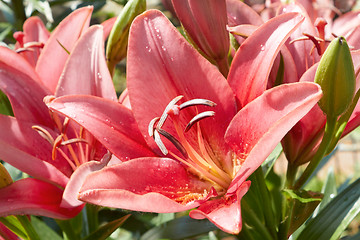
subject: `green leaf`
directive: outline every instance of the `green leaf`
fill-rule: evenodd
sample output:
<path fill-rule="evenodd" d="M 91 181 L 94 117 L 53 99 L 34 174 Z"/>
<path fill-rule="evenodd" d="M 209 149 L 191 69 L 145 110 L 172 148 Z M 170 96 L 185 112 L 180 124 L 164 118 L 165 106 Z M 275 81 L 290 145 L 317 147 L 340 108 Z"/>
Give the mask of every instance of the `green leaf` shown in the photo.
<path fill-rule="evenodd" d="M 323 195 L 318 193 L 316 193 L 309 191 L 299 190 L 301 191 L 291 191 L 291 195 L 295 195 L 297 196 L 292 198 L 295 199 L 292 211 L 290 225 L 288 232 L 288 234 L 291 234 L 297 230 L 311 215 L 319 204 Z M 286 191 L 289 195 L 289 190 L 285 189 L 288 191 Z"/>
<path fill-rule="evenodd" d="M 28 239 L 26 232 L 24 228 L 18 219 L 14 216 L 8 216 L 6 217 L 0 217 L 0 222 L 2 223 L 19 237 L 24 239 Z"/>
<path fill-rule="evenodd" d="M 160 226 L 153 228 L 141 236 L 140 240 L 147 240 L 168 239 L 172 239 L 174 240 L 187 238 L 209 232 L 218 228 L 206 219 L 202 220 L 197 220 L 193 219 L 188 216 L 184 217 L 178 218 L 171 221 L 165 223 Z"/>
<path fill-rule="evenodd" d="M 86 240 L 100 240 L 108 238 L 111 234 L 125 222 L 131 215 L 129 213 L 128 215 L 108 223 L 102 226 L 85 238 L 83 239 Z"/>
<path fill-rule="evenodd" d="M 38 218 L 33 216 L 31 218 L 31 222 L 34 228 L 39 235 L 42 240 L 48 240 L 46 239 L 57 240 L 62 240 L 62 238 L 53 230 L 45 223 Z"/>
<path fill-rule="evenodd" d="M 318 194 L 303 190 L 299 190 L 295 191 L 290 189 L 284 189 L 283 191 L 290 197 L 299 201 L 302 203 L 307 203 L 316 201 L 319 202 L 321 201 L 322 196 Z"/>
<path fill-rule="evenodd" d="M 309 221 L 304 229 L 299 236 L 297 240 L 329 240 L 338 239 L 342 233 L 351 221 L 356 217 L 360 210 L 360 179 L 358 179 L 348 187 L 344 191 L 339 194 L 330 202 L 326 206 L 317 216 Z"/>
<path fill-rule="evenodd" d="M 322 193 L 323 191 L 324 196 L 321 202 L 313 217 L 315 217 L 319 211 L 321 211 L 337 194 L 336 182 L 334 173 L 332 168 L 330 168 L 325 182 L 323 186 Z"/>

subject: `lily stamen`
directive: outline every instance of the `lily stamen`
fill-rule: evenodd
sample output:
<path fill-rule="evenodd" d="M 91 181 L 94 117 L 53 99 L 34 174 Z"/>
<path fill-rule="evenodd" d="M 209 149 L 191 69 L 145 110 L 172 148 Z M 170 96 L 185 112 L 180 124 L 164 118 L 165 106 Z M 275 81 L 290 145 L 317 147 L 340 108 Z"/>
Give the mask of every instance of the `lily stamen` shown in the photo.
<path fill-rule="evenodd" d="M 46 140 L 52 145 L 54 144 L 54 140 L 50 133 L 44 128 L 40 126 L 36 125 L 33 125 L 32 128 L 33 129 L 37 131 L 41 137 L 42 137 Z"/>
<path fill-rule="evenodd" d="M 161 117 L 158 117 L 151 120 L 148 127 L 148 131 L 150 136 L 154 137 L 155 142 L 158 146 L 163 154 L 165 155 L 169 154 L 179 161 L 183 163 L 196 173 L 199 177 L 204 178 L 218 185 L 222 188 L 226 188 L 231 182 L 231 178 L 228 173 L 223 170 L 221 165 L 215 156 L 211 157 L 205 144 L 200 128 L 199 121 L 209 117 L 213 117 L 216 113 L 213 111 L 208 111 L 202 112 L 194 116 L 189 122 L 183 130 L 182 125 L 179 121 L 179 115 L 181 110 L 192 106 L 203 105 L 211 107 L 217 106 L 214 102 L 204 99 L 195 99 L 187 101 L 179 105 L 175 104 L 184 96 L 178 96 L 171 101 L 166 107 Z M 197 140 L 199 149 L 197 150 L 188 142 L 184 133 L 189 131 L 194 126 L 192 125 L 197 124 Z M 173 125 L 178 136 L 178 139 L 165 130 L 161 129 L 161 128 L 169 115 L 172 119 Z M 160 139 L 160 135 L 166 137 L 179 151 L 183 157 L 181 157 L 168 150 L 165 145 Z"/>
<path fill-rule="evenodd" d="M 207 112 L 203 112 L 198 114 L 190 120 L 190 121 L 186 126 L 184 131 L 186 132 L 189 131 L 194 124 L 205 118 L 214 116 L 215 114 L 215 112 L 213 111 L 205 111 Z"/>
<path fill-rule="evenodd" d="M 176 147 L 185 158 L 188 158 L 188 155 L 185 148 L 184 147 L 176 138 L 166 131 L 162 129 L 158 129 L 158 131 L 161 135 L 165 137 Z"/>

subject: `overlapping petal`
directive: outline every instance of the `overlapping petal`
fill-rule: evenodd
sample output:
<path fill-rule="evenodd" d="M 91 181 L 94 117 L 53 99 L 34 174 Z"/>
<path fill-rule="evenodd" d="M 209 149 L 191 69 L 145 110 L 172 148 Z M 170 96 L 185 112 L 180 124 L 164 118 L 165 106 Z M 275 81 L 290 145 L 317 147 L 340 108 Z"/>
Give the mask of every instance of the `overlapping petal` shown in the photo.
<path fill-rule="evenodd" d="M 92 26 L 85 32 L 83 36 L 76 44 L 67 61 L 57 86 L 55 96 L 59 96 L 75 94 L 93 95 L 114 100 L 118 100 L 116 94 L 111 77 L 106 64 L 104 49 L 103 30 L 101 26 Z"/>
<path fill-rule="evenodd" d="M 206 202 L 196 209 L 191 211 L 189 214 L 191 218 L 198 219 L 202 219 L 206 218 L 215 224 L 224 231 L 229 232 L 234 234 L 238 234 L 242 229 L 241 204 L 240 202 L 242 198 L 247 192 L 250 186 L 250 181 L 246 181 L 238 188 L 236 193 L 229 197 L 225 198 L 215 199 L 216 200 Z"/>
<path fill-rule="evenodd" d="M 0 47 L 0 88 L 8 97 L 11 103 L 14 114 L 17 119 L 42 124 L 46 126 L 51 126 L 52 122 L 45 104 L 43 104 L 43 98 L 50 93 L 47 89 L 42 86 L 36 73 L 31 65 L 21 56 L 9 49 L 4 47 Z"/>
<path fill-rule="evenodd" d="M 241 106 L 242 107 L 257 97 L 265 91 L 269 74 L 276 56 L 279 51 L 281 46 L 295 29 L 302 22 L 304 18 L 296 13 L 287 13 L 272 19 L 260 27 L 241 45 L 234 58 L 228 78 L 229 84 L 233 88 Z"/>
<path fill-rule="evenodd" d="M 90 174 L 87 178 L 80 192 L 79 199 L 88 202 L 99 205 L 111 207 L 122 208 L 139 211 L 166 213 L 167 212 L 177 212 L 187 210 L 196 207 L 200 204 L 198 201 L 192 201 L 197 194 L 199 198 L 206 198 L 211 192 L 211 185 L 198 179 L 198 178 L 188 173 L 182 164 L 172 159 L 164 158 L 138 158 L 120 164 L 105 168 L 103 170 Z"/>
<path fill-rule="evenodd" d="M 172 25 L 162 13 L 150 10 L 134 20 L 133 24 L 130 31 L 130 36 L 128 54 L 128 66 L 127 73 L 129 97 L 130 97 L 131 107 L 140 130 L 144 136 L 148 134 L 148 125 L 153 118 L 161 116 L 167 104 L 174 98 L 182 94 L 185 100 L 200 98 L 211 100 L 218 105 L 212 109 L 217 113 L 214 119 L 208 120 L 204 120 L 203 124 L 207 124 L 211 128 L 205 128 L 204 133 L 210 143 L 220 147 L 218 139 L 222 139 L 227 125 L 235 114 L 235 108 L 233 94 L 227 83 L 225 78 L 221 75 L 218 69 L 207 61 L 192 47 L 188 43 Z M 187 116 L 181 119 L 185 127 L 190 119 L 196 115 L 195 111 L 189 111 Z M 157 150 L 158 148 L 154 143 L 152 139 L 147 138 L 147 143 Z M 174 133 L 174 129 L 164 126 L 164 130 Z M 138 66 L 142 66 L 142 70 L 138 72 Z M 190 130 L 188 134 L 197 134 Z"/>
<path fill-rule="evenodd" d="M 58 83 L 59 78 L 63 70 L 66 61 L 69 55 L 67 51 L 71 52 L 76 42 L 82 34 L 88 27 L 90 22 L 90 19 L 93 8 L 89 6 L 77 10 L 72 13 L 62 21 L 52 33 L 49 39 L 45 45 L 41 53 L 36 66 L 36 71 L 39 75 L 44 85 L 48 88 L 50 92 L 55 93 L 56 87 Z"/>
<path fill-rule="evenodd" d="M 142 135 L 139 130 L 132 113 L 129 109 L 120 104 L 106 99 L 93 97 L 94 96 L 66 96 L 56 99 L 49 104 L 50 109 L 56 110 L 69 117 L 70 117 L 85 128 L 113 153 L 120 159 L 124 161 L 134 158 L 153 155 L 152 151 L 147 146 Z"/>
<path fill-rule="evenodd" d="M 29 214 L 61 219 L 71 218 L 75 216 L 81 211 L 82 207 L 72 208 L 64 208 L 60 206 L 63 191 L 59 188 L 49 183 L 39 180 L 30 178 L 26 178 L 17 181 L 6 187 L 0 189 L 0 202 L 2 203 L 0 206 L 0 216 Z"/>
<path fill-rule="evenodd" d="M 312 83 L 296 83 L 292 84 L 286 84 L 269 90 L 240 110 L 231 122 L 225 135 L 225 141 L 229 144 L 240 159 L 241 166 L 228 190 L 228 194 L 236 191 L 239 187 L 253 171 L 257 169 L 284 136 L 317 102 L 321 98 L 322 94 L 319 86 Z M 262 121 L 258 121 L 259 116 L 267 116 Z"/>
<path fill-rule="evenodd" d="M 46 28 L 44 24 L 39 17 L 34 16 L 27 19 L 24 23 L 23 28 L 23 32 L 15 32 L 14 37 L 17 41 L 16 48 L 25 59 L 34 67 L 35 67 L 42 48 L 47 41 L 50 35 L 49 31 Z"/>

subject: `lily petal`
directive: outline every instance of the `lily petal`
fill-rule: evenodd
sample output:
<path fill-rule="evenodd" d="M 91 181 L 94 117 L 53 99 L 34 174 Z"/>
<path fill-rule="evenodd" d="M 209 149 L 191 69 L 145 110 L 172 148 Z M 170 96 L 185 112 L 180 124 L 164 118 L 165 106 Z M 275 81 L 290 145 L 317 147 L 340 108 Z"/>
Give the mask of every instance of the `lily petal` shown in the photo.
<path fill-rule="evenodd" d="M 189 216 L 195 219 L 202 219 L 206 218 L 208 219 L 223 231 L 234 234 L 238 234 L 241 230 L 242 227 L 241 206 L 240 202 L 242 198 L 248 190 L 250 186 L 250 181 L 246 181 L 238 188 L 236 193 L 229 197 L 225 197 L 218 199 L 208 201 L 200 205 L 196 210 L 192 210 L 189 214 Z"/>
<path fill-rule="evenodd" d="M 19 180 L 4 188 L 0 188 L 0 216 L 19 215 L 27 214 L 44 216 L 52 218 L 63 219 L 71 218 L 77 215 L 81 210 L 83 206 L 75 208 L 64 208 L 60 206 L 63 191 L 59 188 L 49 183 L 30 178 L 28 178 Z"/>
<path fill-rule="evenodd" d="M 276 56 L 280 50 L 281 46 L 295 29 L 304 19 L 302 16 L 296 13 L 287 13 L 274 18 L 262 25 L 248 38 L 244 42 L 240 47 L 235 56 L 230 69 L 228 80 L 236 95 L 239 100 L 242 108 L 243 107 L 261 94 L 266 90 L 267 82 L 272 66 Z"/>
<path fill-rule="evenodd" d="M 116 101 L 117 97 L 111 77 L 106 64 L 104 49 L 103 30 L 101 26 L 92 26 L 86 31 L 75 45 L 69 57 L 59 81 L 55 96 L 59 96 L 75 94 L 93 95 L 114 100 Z"/>
<path fill-rule="evenodd" d="M 128 63 L 127 75 L 129 96 L 132 109 L 140 130 L 144 136 L 148 134 L 148 125 L 153 118 L 161 116 L 165 108 L 170 101 L 179 95 L 183 95 L 185 100 L 189 100 L 199 98 L 210 100 L 218 104 L 212 110 L 216 112 L 215 117 L 203 120 L 199 124 L 206 124 L 203 134 L 207 137 L 209 143 L 219 147 L 219 143 L 221 144 L 226 126 L 235 114 L 235 102 L 232 92 L 227 83 L 225 78 L 221 75 L 217 68 L 211 64 L 206 60 L 192 47 L 188 43 L 165 16 L 161 12 L 154 10 L 149 10 L 135 19 L 130 30 L 129 40 Z M 197 113 L 192 108 L 184 112 L 184 117 L 180 120 L 184 127 Z M 175 136 L 175 130 L 171 124 L 165 124 L 164 129 Z M 154 150 L 159 150 L 152 138 L 146 138 L 147 142 Z M 187 134 L 197 134 L 192 128 Z M 208 108 L 199 107 L 199 112 Z M 141 71 L 138 70 L 141 65 Z"/>
<path fill-rule="evenodd" d="M 42 179 L 56 183 L 61 186 L 65 186 L 72 171 L 66 163 L 66 161 L 59 156 L 54 161 L 51 157 L 52 146 L 41 137 L 36 131 L 31 128 L 33 124 L 24 122 L 20 123 L 15 118 L 3 115 L 0 115 L 0 142 L 2 147 L 0 149 L 0 155 L 2 159 L 13 166 L 30 175 L 37 178 Z"/>
<path fill-rule="evenodd" d="M 26 47 L 26 43 L 38 43 L 45 44 L 50 36 L 50 32 L 46 28 L 44 24 L 40 18 L 36 16 L 32 16 L 25 21 L 23 27 L 23 32 L 18 32 L 14 34 L 14 38 L 18 41 L 17 48 L 22 48 Z M 41 46 L 37 47 L 32 47 L 30 51 L 25 51 L 18 53 L 21 55 L 35 68 L 37 61 L 41 51 Z"/>
<path fill-rule="evenodd" d="M 43 98 L 51 93 L 41 85 L 37 75 L 32 67 L 25 59 L 6 47 L 0 47 L 0 89 L 6 94 L 10 101 L 15 115 L 17 119 L 28 121 L 47 126 L 52 126 L 52 122 L 46 106 L 43 102 Z"/>
<path fill-rule="evenodd" d="M 49 104 L 50 109 L 57 111 L 71 118 L 86 129 L 100 142 L 121 160 L 125 161 L 136 157 L 153 156 L 154 154 L 145 143 L 144 138 L 139 131 L 131 110 L 123 106 L 119 103 L 105 99 L 92 96 L 80 95 L 82 96 L 75 95 L 77 96 L 65 96 L 56 99 Z"/>
<path fill-rule="evenodd" d="M 88 6 L 77 10 L 72 13 L 62 21 L 52 33 L 49 39 L 45 45 L 41 53 L 36 66 L 36 71 L 39 75 L 44 85 L 49 89 L 52 94 L 54 94 L 61 74 L 63 70 L 66 61 L 69 55 L 66 51 L 67 50 L 71 52 L 76 42 L 85 30 L 88 28 L 93 7 Z M 63 47 L 66 49 L 64 51 Z"/>
<path fill-rule="evenodd" d="M 109 35 L 113 26 L 116 21 L 117 17 L 113 17 L 109 19 L 108 19 L 105 21 L 101 23 L 101 27 L 102 25 L 104 29 L 103 34 L 103 40 L 105 41 Z"/>
<path fill-rule="evenodd" d="M 87 162 L 83 164 L 79 167 L 76 170 L 71 176 L 69 181 L 65 189 L 63 194 L 63 198 L 60 206 L 65 208 L 76 207 L 81 205 L 84 203 L 77 199 L 77 196 L 86 177 L 91 173 L 99 170 L 103 168 L 107 165 L 111 158 L 111 154 L 106 154 L 103 159 L 99 162 L 97 161 L 93 161 Z"/>
<path fill-rule="evenodd" d="M 247 24 L 258 26 L 262 24 L 263 22 L 262 18 L 249 6 L 241 1 L 235 0 L 226 0 L 227 13 L 228 19 L 228 23 L 230 27 L 233 27 L 238 25 Z"/>
<path fill-rule="evenodd" d="M 242 164 L 228 190 L 228 194 L 236 191 L 237 189 L 245 180 L 266 158 L 272 151 L 288 131 L 315 105 L 322 95 L 321 89 L 317 84 L 311 83 L 294 83 L 292 84 L 284 84 L 266 91 L 259 97 L 240 110 L 230 124 L 225 135 L 225 140 L 232 148 Z M 258 121 L 259 116 L 266 115 L 262 121 Z"/>
<path fill-rule="evenodd" d="M 165 213 L 168 212 L 177 212 L 187 210 L 198 206 L 199 202 L 193 199 L 197 193 L 200 199 L 206 198 L 208 194 L 206 190 L 210 191 L 211 185 L 207 183 L 202 182 L 192 175 L 178 162 L 174 160 L 166 158 L 139 158 L 108 167 L 93 173 L 88 176 L 79 194 L 79 199 L 90 203 L 105 206 L 139 211 Z M 179 203 L 182 199 L 186 204 Z"/>

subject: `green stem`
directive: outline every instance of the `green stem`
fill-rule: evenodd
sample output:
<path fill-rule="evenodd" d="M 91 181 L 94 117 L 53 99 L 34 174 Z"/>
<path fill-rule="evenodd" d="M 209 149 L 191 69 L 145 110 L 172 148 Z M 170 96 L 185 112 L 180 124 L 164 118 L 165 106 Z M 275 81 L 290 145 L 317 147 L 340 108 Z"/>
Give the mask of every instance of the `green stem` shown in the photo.
<path fill-rule="evenodd" d="M 30 240 L 40 240 L 40 238 L 39 236 L 33 227 L 30 221 L 27 216 L 23 215 L 18 215 L 16 217 L 24 228 Z"/>
<path fill-rule="evenodd" d="M 97 230 L 99 226 L 99 222 L 98 217 L 99 206 L 88 204 L 86 204 L 86 211 L 88 224 L 89 232 L 91 233 Z"/>
<path fill-rule="evenodd" d="M 261 196 L 263 201 L 262 202 L 265 220 L 266 225 L 268 229 L 272 235 L 275 240 L 276 238 L 276 232 L 275 225 L 276 227 L 275 221 L 275 217 L 273 213 L 272 208 L 271 200 L 268 189 L 266 185 L 264 175 L 261 167 L 259 167 L 254 173 L 255 175 L 257 185 L 258 184 Z"/>
<path fill-rule="evenodd" d="M 330 118 L 330 116 L 327 120 L 325 128 L 325 132 L 322 141 L 319 146 L 318 150 L 310 161 L 309 165 L 307 166 L 305 170 L 295 184 L 293 188 L 294 189 L 300 189 L 305 183 L 314 171 L 320 162 L 327 152 L 328 149 L 336 132 L 336 126 L 337 118 Z"/>
<path fill-rule="evenodd" d="M 293 185 L 296 177 L 297 169 L 298 171 L 298 166 L 294 165 L 289 162 L 288 161 L 288 166 L 286 174 L 286 186 L 287 188 L 291 188 Z"/>
<path fill-rule="evenodd" d="M 278 239 L 280 240 L 284 240 L 288 239 L 288 232 L 289 230 L 292 217 L 292 213 L 294 202 L 294 200 L 290 198 L 289 198 L 285 201 L 285 206 L 283 212 L 284 212 L 283 219 L 279 226 Z"/>

